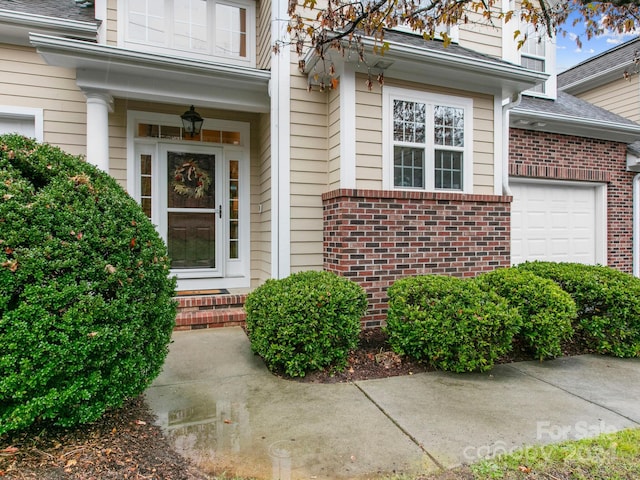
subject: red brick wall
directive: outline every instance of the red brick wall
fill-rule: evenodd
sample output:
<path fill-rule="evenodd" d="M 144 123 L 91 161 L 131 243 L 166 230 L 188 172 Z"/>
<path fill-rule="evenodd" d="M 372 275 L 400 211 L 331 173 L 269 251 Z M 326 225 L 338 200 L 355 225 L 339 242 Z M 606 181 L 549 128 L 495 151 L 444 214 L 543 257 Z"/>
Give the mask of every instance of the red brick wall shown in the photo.
<path fill-rule="evenodd" d="M 510 197 L 504 196 L 340 189 L 323 194 L 324 220 L 324 269 L 352 279 L 364 287 L 368 294 L 369 304 L 367 315 L 363 319 L 364 326 L 377 326 L 386 321 L 387 289 L 393 282 L 405 276 L 421 274 L 443 274 L 459 276 L 472 276 L 480 272 L 508 266 L 510 261 Z"/>
<path fill-rule="evenodd" d="M 510 157 L 509 174 L 513 177 L 522 177 L 601 182 L 607 184 L 607 264 L 624 272 L 632 272 L 632 182 L 635 172 L 626 172 L 626 144 L 616 142 L 572 136 L 518 129 L 510 129 Z"/>

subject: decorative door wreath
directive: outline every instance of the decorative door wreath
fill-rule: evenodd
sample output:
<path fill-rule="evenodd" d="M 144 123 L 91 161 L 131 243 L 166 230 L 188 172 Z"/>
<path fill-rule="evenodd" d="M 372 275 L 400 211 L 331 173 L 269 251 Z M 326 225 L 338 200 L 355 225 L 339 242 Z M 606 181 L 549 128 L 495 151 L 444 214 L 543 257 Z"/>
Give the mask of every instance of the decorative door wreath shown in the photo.
<path fill-rule="evenodd" d="M 211 179 L 208 173 L 199 167 L 197 163 L 193 160 L 189 160 L 184 163 L 177 166 L 174 172 L 174 179 L 172 183 L 174 191 L 181 195 L 199 199 L 206 195 L 211 184 Z"/>

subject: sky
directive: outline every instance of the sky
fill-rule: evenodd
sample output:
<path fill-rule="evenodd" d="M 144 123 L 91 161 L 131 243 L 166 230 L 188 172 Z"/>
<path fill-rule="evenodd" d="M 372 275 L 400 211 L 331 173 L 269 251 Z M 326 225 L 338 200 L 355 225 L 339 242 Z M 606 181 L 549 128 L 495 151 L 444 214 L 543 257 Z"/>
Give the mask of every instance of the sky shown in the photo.
<path fill-rule="evenodd" d="M 556 40 L 556 62 L 557 72 L 559 73 L 593 56 L 610 49 L 633 38 L 639 34 L 620 35 L 611 32 L 595 38 L 589 41 L 585 38 L 581 38 L 583 47 L 579 48 L 575 41 L 576 35 L 582 34 L 580 25 L 571 28 L 572 21 L 571 17 L 564 27 L 571 31 L 566 37 L 558 36 Z"/>

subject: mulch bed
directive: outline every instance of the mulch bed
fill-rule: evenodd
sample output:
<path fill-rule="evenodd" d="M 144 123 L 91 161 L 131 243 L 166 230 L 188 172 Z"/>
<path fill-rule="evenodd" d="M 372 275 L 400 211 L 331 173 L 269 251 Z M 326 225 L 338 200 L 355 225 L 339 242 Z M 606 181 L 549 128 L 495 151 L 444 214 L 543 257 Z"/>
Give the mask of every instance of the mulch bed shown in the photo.
<path fill-rule="evenodd" d="M 66 479 L 89 480 L 118 479 L 140 480 L 144 479 L 205 480 L 208 476 L 199 471 L 173 449 L 163 436 L 161 429 L 153 424 L 154 417 L 142 396 L 127 402 L 121 409 L 109 412 L 96 422 L 73 429 L 56 428 L 49 425 L 35 425 L 27 431 L 0 436 L 0 479 L 40 479 L 53 480 Z"/>
<path fill-rule="evenodd" d="M 45 424 L 35 425 L 27 431 L 0 436 L 0 479 L 66 479 L 83 480 L 126 479 L 139 480 L 143 479 L 204 480 L 212 477 L 200 471 L 175 451 L 163 436 L 161 429 L 153 424 L 154 417 L 141 396 L 128 402 L 120 409 L 109 412 L 96 422 L 73 429 L 56 428 Z M 336 383 L 414 374 L 434 370 L 429 365 L 399 356 L 392 352 L 381 329 L 362 331 L 360 348 L 349 355 L 348 365 L 344 372 L 334 373 L 327 371 L 311 373 L 299 381 L 314 383 Z M 520 345 L 515 345 L 514 351 L 497 363 L 504 363 L 532 359 L 531 354 Z M 584 347 L 582 339 L 574 337 L 572 342 L 565 344 L 563 351 L 566 356 L 591 352 Z M 467 478 L 468 471 L 463 469 L 452 477 L 445 476 L 440 478 Z"/>
<path fill-rule="evenodd" d="M 425 363 L 395 354 L 391 349 L 387 341 L 387 335 L 379 328 L 363 330 L 360 337 L 360 348 L 349 355 L 347 368 L 342 372 L 333 372 L 329 370 L 308 373 L 305 377 L 296 380 L 311 383 L 338 383 L 349 382 L 402 375 L 410 375 L 423 372 L 436 371 L 433 367 Z M 497 364 L 510 363 L 535 359 L 531 351 L 520 343 L 514 342 L 512 351 L 497 360 Z M 563 344 L 563 356 L 569 356 L 594 352 L 585 347 L 584 339 L 576 333 L 571 340 Z"/>

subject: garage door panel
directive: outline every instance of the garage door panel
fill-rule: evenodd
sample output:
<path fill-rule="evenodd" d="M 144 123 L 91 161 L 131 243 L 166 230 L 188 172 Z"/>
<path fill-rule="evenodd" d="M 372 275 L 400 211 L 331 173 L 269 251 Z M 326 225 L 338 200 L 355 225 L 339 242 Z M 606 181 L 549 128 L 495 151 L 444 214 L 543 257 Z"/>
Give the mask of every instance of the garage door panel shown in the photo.
<path fill-rule="evenodd" d="M 551 182 L 547 183 L 519 183 L 513 182 L 512 187 L 514 198 L 512 205 L 512 263 L 517 264 L 529 260 L 569 261 L 592 264 L 596 263 L 597 225 L 596 210 L 597 186 L 570 185 Z"/>

